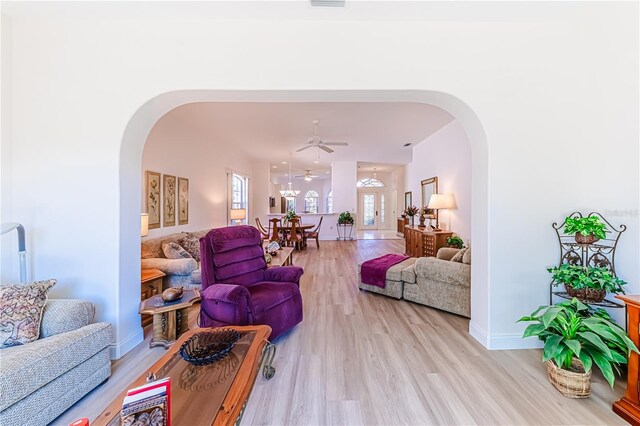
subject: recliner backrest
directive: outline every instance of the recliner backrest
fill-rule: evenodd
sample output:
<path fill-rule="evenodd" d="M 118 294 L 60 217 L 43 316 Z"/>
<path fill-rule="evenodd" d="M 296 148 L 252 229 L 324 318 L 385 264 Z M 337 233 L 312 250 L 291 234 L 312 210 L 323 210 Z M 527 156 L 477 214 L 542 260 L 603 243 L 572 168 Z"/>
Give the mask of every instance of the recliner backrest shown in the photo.
<path fill-rule="evenodd" d="M 260 233 L 256 228 L 242 225 L 213 229 L 200 240 L 202 260 L 201 268 L 202 272 L 202 288 L 206 289 L 210 285 L 217 283 L 236 284 L 246 286 L 263 280 L 266 266 Z"/>

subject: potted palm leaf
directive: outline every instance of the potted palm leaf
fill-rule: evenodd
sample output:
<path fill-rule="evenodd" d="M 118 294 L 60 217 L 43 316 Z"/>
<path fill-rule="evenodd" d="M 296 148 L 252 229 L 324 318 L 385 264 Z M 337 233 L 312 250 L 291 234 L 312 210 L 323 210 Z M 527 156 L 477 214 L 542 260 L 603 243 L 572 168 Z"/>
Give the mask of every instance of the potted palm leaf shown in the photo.
<path fill-rule="evenodd" d="M 567 217 L 565 220 L 564 234 L 575 235 L 576 242 L 580 244 L 591 244 L 601 239 L 606 239 L 606 226 L 596 215 L 591 215 L 587 217 Z"/>
<path fill-rule="evenodd" d="M 541 306 L 530 315 L 522 317 L 518 322 L 532 322 L 524 331 L 523 338 L 535 336 L 544 342 L 542 361 L 547 363 L 548 378 L 555 388 L 569 398 L 587 398 L 590 394 L 592 366 L 597 366 L 609 384 L 613 388 L 616 373 L 620 376 L 620 367 L 626 363 L 632 350 L 638 354 L 638 350 L 622 328 L 618 326 L 604 309 L 594 309 L 574 298 L 572 300 L 549 306 Z"/>

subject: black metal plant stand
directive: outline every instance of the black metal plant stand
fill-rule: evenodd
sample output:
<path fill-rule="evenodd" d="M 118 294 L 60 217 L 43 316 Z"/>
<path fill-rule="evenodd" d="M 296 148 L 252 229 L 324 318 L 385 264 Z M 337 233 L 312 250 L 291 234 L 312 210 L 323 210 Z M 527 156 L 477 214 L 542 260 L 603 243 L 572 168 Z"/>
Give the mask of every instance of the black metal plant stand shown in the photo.
<path fill-rule="evenodd" d="M 603 267 L 610 271 L 616 277 L 615 266 L 615 251 L 621 234 L 627 229 L 625 225 L 620 225 L 617 229 L 599 213 L 592 212 L 585 216 L 598 216 L 607 226 L 607 238 L 599 240 L 595 243 L 589 244 L 582 244 L 575 242 L 575 235 L 564 235 L 564 228 L 566 225 L 566 220 L 560 225 L 554 222 L 552 226 L 556 232 L 560 247 L 560 252 L 559 267 L 564 263 L 580 266 Z M 600 302 L 581 301 L 590 305 L 608 308 L 623 308 L 624 304 L 606 299 Z M 555 281 L 550 282 L 549 299 L 550 304 L 553 304 L 553 297 L 556 296 L 565 299 L 573 299 L 566 291 L 553 291 Z M 572 218 L 580 218 L 584 216 L 579 212 L 573 212 L 568 216 Z"/>
<path fill-rule="evenodd" d="M 353 224 L 342 224 L 338 223 L 337 226 L 338 235 L 337 240 L 341 240 L 344 241 L 349 240 L 353 240 L 352 234 Z"/>

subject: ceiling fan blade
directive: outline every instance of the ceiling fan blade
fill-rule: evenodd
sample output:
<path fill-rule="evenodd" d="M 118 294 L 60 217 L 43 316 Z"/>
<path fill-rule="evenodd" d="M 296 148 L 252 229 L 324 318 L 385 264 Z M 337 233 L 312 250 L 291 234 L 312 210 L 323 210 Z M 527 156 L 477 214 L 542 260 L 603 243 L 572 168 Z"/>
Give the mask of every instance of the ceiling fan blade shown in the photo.
<path fill-rule="evenodd" d="M 311 175 L 308 177 L 313 178 L 319 178 L 319 176 L 315 175 Z"/>
<path fill-rule="evenodd" d="M 345 142 L 323 142 L 324 145 L 339 146 L 348 146 L 349 144 Z"/>
<path fill-rule="evenodd" d="M 300 152 L 312 147 L 311 145 L 307 146 L 306 146 L 297 150 L 296 152 Z"/>
<path fill-rule="evenodd" d="M 333 149 L 329 148 L 323 144 L 318 146 L 319 148 L 328 153 L 333 153 L 334 151 Z"/>

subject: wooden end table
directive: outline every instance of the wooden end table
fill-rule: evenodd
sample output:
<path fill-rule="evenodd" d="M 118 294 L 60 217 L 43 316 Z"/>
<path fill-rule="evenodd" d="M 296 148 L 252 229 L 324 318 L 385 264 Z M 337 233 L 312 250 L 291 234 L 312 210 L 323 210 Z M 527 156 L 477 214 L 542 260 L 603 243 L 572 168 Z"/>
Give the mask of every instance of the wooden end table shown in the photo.
<path fill-rule="evenodd" d="M 176 340 L 181 335 L 186 332 L 189 328 L 188 308 L 201 299 L 198 289 L 185 290 L 181 299 L 173 302 L 164 302 L 160 294 L 140 302 L 139 314 L 147 314 L 153 316 L 153 336 L 150 342 L 150 347 L 162 346 L 166 349 L 170 347 Z"/>
<path fill-rule="evenodd" d="M 272 329 L 264 324 L 257 326 L 236 326 L 224 327 L 236 330 L 243 335 L 226 357 L 212 364 L 204 366 L 194 366 L 183 360 L 179 353 L 180 346 L 195 333 L 207 331 L 211 329 L 197 329 L 186 332 L 167 353 L 148 370 L 127 386 L 91 424 L 93 426 L 121 426 L 120 413 L 127 390 L 144 384 L 149 373 L 153 373 L 158 378 L 171 377 L 171 423 L 177 425 L 232 425 L 240 423 L 244 407 L 253 387 L 258 374 L 260 365 L 264 363 L 263 376 L 269 380 L 276 370 L 270 365 L 275 353 L 275 346 L 267 341 Z"/>
<path fill-rule="evenodd" d="M 163 278 L 167 275 L 158 269 L 142 269 L 141 274 L 141 301 L 150 298 L 163 292 Z M 141 325 L 144 327 L 152 323 L 152 317 L 148 315 L 141 315 Z"/>

